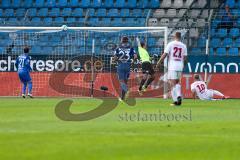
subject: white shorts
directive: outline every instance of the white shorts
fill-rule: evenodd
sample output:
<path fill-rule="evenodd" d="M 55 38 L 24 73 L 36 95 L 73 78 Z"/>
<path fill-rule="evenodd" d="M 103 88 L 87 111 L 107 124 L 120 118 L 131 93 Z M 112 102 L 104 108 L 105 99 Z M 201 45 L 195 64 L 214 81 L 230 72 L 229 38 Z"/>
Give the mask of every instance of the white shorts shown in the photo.
<path fill-rule="evenodd" d="M 212 89 L 208 89 L 204 94 L 199 95 L 199 99 L 204 100 L 213 100 L 214 93 Z"/>
<path fill-rule="evenodd" d="M 168 72 L 168 79 L 170 80 L 174 80 L 181 79 L 182 73 L 182 71 L 178 71 L 170 70 Z"/>

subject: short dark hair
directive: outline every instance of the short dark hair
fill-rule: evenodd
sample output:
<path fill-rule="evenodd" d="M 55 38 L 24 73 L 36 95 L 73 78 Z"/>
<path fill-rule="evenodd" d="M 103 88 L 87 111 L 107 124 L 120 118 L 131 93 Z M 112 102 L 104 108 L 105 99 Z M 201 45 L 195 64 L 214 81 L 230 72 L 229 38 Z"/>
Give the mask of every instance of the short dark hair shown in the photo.
<path fill-rule="evenodd" d="M 146 44 L 146 43 L 142 41 L 140 44 L 142 48 L 147 45 Z"/>
<path fill-rule="evenodd" d="M 195 74 L 194 77 L 195 80 L 200 80 L 200 76 L 197 74 Z"/>
<path fill-rule="evenodd" d="M 176 38 L 181 39 L 181 33 L 180 32 L 176 32 L 175 35 Z"/>
<path fill-rule="evenodd" d="M 24 47 L 24 53 L 29 53 L 29 47 L 25 46 L 27 47 Z"/>
<path fill-rule="evenodd" d="M 124 36 L 123 38 L 122 36 L 121 42 L 124 43 L 128 43 L 129 39 L 128 41 L 128 37 Z"/>

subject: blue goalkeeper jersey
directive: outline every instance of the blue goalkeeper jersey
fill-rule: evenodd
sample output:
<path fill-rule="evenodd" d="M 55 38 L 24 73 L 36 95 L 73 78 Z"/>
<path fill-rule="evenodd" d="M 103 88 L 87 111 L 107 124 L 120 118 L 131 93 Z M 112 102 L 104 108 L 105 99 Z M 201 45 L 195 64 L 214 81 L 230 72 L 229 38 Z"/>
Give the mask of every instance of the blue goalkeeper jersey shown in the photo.
<path fill-rule="evenodd" d="M 135 50 L 134 49 L 129 46 L 131 45 L 126 45 L 122 44 L 119 48 L 117 48 L 115 52 L 115 57 L 116 55 L 118 59 L 118 63 L 131 63 L 131 59 L 133 59 L 135 54 L 136 54 Z"/>
<path fill-rule="evenodd" d="M 23 54 L 19 56 L 16 61 L 15 65 L 19 73 L 20 72 L 24 72 L 22 71 L 29 72 L 32 70 L 32 69 L 30 65 L 30 58 L 31 60 L 30 56 L 26 55 L 27 54 Z"/>

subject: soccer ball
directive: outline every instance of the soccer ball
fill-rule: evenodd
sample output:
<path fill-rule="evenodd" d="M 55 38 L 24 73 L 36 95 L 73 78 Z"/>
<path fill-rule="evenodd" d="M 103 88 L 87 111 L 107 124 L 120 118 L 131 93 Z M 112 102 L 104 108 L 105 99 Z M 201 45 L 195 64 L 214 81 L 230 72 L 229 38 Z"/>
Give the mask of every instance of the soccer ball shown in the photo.
<path fill-rule="evenodd" d="M 69 28 L 65 25 L 62 25 L 62 29 L 65 31 Z"/>

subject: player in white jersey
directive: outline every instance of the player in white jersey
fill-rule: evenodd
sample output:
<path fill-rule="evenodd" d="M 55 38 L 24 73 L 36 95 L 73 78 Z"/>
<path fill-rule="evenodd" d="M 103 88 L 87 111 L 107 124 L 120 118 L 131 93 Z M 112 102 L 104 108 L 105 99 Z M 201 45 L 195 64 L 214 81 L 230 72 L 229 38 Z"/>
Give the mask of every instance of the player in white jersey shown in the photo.
<path fill-rule="evenodd" d="M 186 45 L 181 42 L 181 34 L 180 32 L 176 32 L 173 41 L 169 43 L 168 44 L 164 51 L 164 52 L 159 61 L 157 65 L 158 68 L 163 62 L 166 57 L 168 57 L 168 79 L 170 83 L 171 87 L 171 93 L 173 101 L 174 102 L 170 105 L 181 105 L 182 101 L 182 97 L 180 81 L 185 62 L 187 61 L 187 49 Z"/>
<path fill-rule="evenodd" d="M 194 76 L 195 82 L 191 84 L 191 90 L 193 94 L 193 97 L 195 100 L 196 96 L 200 99 L 203 100 L 218 100 L 213 98 L 215 97 L 219 97 L 219 99 L 225 99 L 230 97 L 226 96 L 225 96 L 220 92 L 216 90 L 208 89 L 206 83 L 200 80 L 200 76 L 198 75 L 196 75 Z"/>

